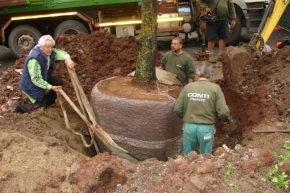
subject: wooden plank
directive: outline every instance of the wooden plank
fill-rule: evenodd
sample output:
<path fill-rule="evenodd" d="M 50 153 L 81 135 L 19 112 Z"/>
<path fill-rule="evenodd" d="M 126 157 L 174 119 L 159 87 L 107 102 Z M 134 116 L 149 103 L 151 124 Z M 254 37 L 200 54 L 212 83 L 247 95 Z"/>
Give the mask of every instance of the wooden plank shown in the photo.
<path fill-rule="evenodd" d="M 27 5 L 27 3 L 28 5 L 27 0 L 1 0 L 0 7 L 1 8 L 16 6 L 23 5 Z"/>
<path fill-rule="evenodd" d="M 251 130 L 255 133 L 277 133 L 275 132 L 280 133 L 290 133 L 290 130 Z"/>

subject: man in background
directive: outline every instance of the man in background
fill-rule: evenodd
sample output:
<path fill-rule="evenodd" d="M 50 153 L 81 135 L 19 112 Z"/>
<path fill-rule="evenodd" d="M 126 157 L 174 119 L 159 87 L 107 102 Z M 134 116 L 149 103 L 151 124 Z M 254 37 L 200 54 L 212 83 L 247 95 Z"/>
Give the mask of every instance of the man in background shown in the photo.
<path fill-rule="evenodd" d="M 219 46 L 218 57 L 222 54 L 225 48 L 226 42 L 229 38 L 229 20 L 230 22 L 231 28 L 234 28 L 236 24 L 236 14 L 232 0 L 196 0 L 196 2 L 199 8 L 209 14 L 216 14 L 217 16 L 217 21 L 213 22 L 207 22 L 206 25 L 206 30 L 205 35 L 208 42 L 209 60 L 211 62 L 216 62 L 216 58 L 214 52 L 215 43 L 217 36 L 218 38 L 218 44 Z"/>
<path fill-rule="evenodd" d="M 177 75 L 178 80 L 179 79 L 183 86 L 184 86 L 190 82 L 193 82 L 195 77 L 195 70 L 191 56 L 182 50 L 183 42 L 182 38 L 178 37 L 174 37 L 171 44 L 171 51 L 167 52 L 163 57 L 161 63 L 162 69 L 171 72 Z"/>

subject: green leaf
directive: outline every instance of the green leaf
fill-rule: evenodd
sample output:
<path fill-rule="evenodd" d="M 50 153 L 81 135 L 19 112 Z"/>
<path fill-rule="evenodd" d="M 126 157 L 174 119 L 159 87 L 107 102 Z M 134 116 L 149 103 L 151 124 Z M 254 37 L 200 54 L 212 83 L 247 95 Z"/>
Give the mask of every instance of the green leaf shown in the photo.
<path fill-rule="evenodd" d="M 231 187 L 236 187 L 236 183 L 233 182 L 229 184 Z"/>
<path fill-rule="evenodd" d="M 290 141 L 288 140 L 286 141 L 284 141 L 284 147 L 289 150 L 290 150 Z"/>
<path fill-rule="evenodd" d="M 224 175 L 224 177 L 228 177 L 231 173 L 230 170 L 227 170 Z"/>
<path fill-rule="evenodd" d="M 285 161 L 286 161 L 290 162 L 290 152 L 289 152 L 285 155 L 281 155 L 280 157 Z"/>

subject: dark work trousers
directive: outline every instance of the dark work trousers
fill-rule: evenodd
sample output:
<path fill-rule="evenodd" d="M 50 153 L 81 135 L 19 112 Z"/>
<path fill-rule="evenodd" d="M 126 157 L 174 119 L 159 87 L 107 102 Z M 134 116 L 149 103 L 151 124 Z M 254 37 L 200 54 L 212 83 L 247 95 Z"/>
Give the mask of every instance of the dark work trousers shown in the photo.
<path fill-rule="evenodd" d="M 16 112 L 25 113 L 25 112 L 30 113 L 35 110 L 42 107 L 46 108 L 51 105 L 55 103 L 55 99 L 57 98 L 57 93 L 52 90 L 51 90 L 46 94 L 45 94 L 42 100 L 42 101 L 37 100 L 35 103 L 28 103 L 24 101 L 18 101 L 16 104 Z M 46 81 L 50 84 L 54 86 L 61 86 L 62 84 L 62 80 L 59 78 L 53 77 L 51 77 Z"/>

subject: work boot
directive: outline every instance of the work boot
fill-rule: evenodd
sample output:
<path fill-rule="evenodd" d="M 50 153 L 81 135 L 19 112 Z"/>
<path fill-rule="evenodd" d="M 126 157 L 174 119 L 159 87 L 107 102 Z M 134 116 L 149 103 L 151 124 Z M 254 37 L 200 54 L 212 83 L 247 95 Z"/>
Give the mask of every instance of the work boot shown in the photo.
<path fill-rule="evenodd" d="M 214 54 L 209 54 L 209 62 L 214 63 L 216 62 L 216 58 Z"/>
<path fill-rule="evenodd" d="M 218 54 L 217 59 L 217 61 L 222 61 L 223 57 L 223 54 Z"/>

